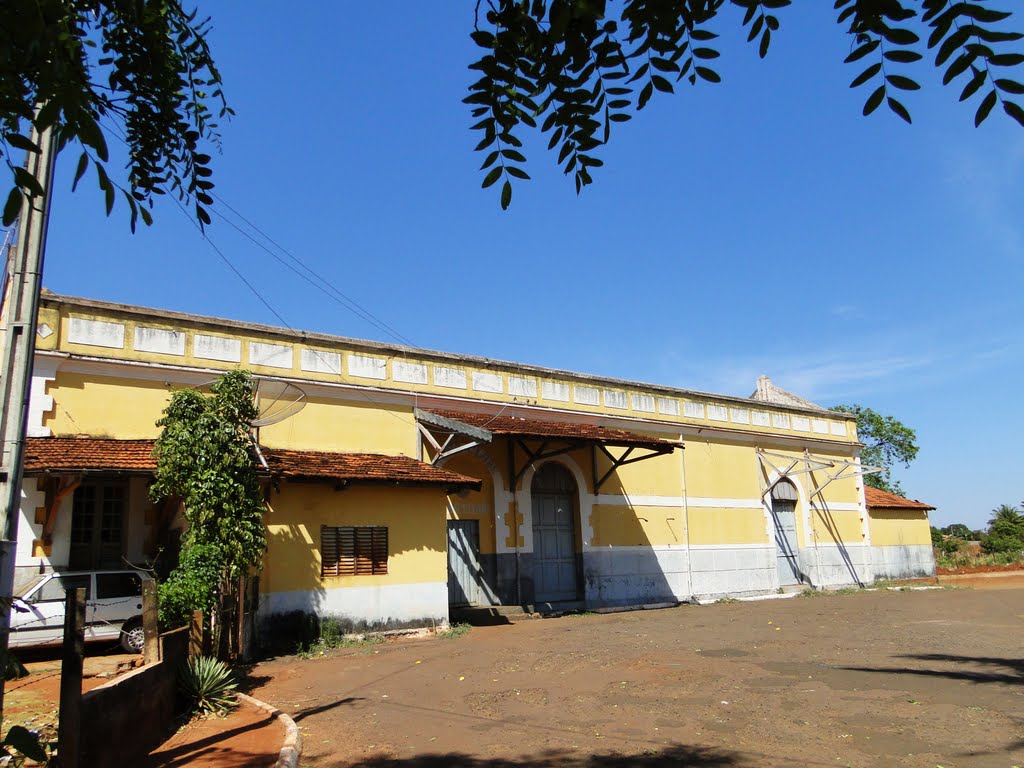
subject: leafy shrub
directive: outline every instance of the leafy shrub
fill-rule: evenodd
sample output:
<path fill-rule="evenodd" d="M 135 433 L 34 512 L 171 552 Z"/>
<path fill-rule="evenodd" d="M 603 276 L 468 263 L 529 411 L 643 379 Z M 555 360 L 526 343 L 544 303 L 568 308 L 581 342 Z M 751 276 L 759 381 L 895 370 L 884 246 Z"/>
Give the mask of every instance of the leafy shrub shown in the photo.
<path fill-rule="evenodd" d="M 200 714 L 225 714 L 235 706 L 235 698 L 234 693 L 237 683 L 231 670 L 224 662 L 214 658 L 201 656 L 190 660 L 183 668 L 180 681 L 182 690 L 191 702 L 191 710 Z"/>
<path fill-rule="evenodd" d="M 202 610 L 205 616 L 210 616 L 217 603 L 218 587 L 223 570 L 221 553 L 217 546 L 210 544 L 195 544 L 182 551 L 180 564 L 158 588 L 159 618 L 162 625 L 168 628 L 183 626 L 189 623 L 193 610 Z"/>

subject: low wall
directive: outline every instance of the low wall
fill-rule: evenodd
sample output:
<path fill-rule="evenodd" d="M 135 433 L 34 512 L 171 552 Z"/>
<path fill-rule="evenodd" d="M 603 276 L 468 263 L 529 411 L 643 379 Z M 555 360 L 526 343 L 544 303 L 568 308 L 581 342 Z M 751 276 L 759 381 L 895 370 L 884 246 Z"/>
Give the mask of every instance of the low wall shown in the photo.
<path fill-rule="evenodd" d="M 81 705 L 80 765 L 92 768 L 113 768 L 133 764 L 155 747 L 164 741 L 174 720 L 176 707 L 177 673 L 188 652 L 188 632 L 186 628 L 161 636 L 161 661 L 141 667 L 83 695 Z"/>

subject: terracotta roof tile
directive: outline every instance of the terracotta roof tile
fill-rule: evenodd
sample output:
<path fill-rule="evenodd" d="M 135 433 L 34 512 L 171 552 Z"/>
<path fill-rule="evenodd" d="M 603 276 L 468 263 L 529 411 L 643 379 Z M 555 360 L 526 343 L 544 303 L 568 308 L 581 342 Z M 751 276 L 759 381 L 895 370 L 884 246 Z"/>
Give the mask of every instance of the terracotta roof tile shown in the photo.
<path fill-rule="evenodd" d="M 333 453 L 272 449 L 263 448 L 263 452 L 272 474 L 288 478 L 317 479 L 317 478 L 359 482 L 396 483 L 470 488 L 479 489 L 481 482 L 473 478 L 436 467 L 409 457 L 354 453 Z"/>
<path fill-rule="evenodd" d="M 886 508 L 895 509 L 900 508 L 924 510 L 933 510 L 936 508 L 919 501 L 907 499 L 903 497 L 868 486 L 865 489 L 866 506 L 870 508 Z"/>
<path fill-rule="evenodd" d="M 25 474 L 66 471 L 114 471 L 144 474 L 152 473 L 156 467 L 152 452 L 156 441 L 149 439 L 125 440 L 85 437 L 46 437 L 44 438 L 27 438 L 25 450 Z"/>
<path fill-rule="evenodd" d="M 354 482 L 408 484 L 479 489 L 480 480 L 435 467 L 408 457 L 357 453 L 331 453 L 306 451 L 263 449 L 272 474 L 288 478 L 327 479 Z M 35 475 L 51 472 L 117 472 L 139 474 L 152 474 L 156 467 L 152 454 L 156 441 L 149 439 L 129 440 L 83 437 L 28 438 L 25 453 L 25 474 Z"/>
<path fill-rule="evenodd" d="M 625 430 L 591 424 L 540 420 L 511 415 L 493 415 L 441 409 L 427 409 L 427 413 L 489 431 L 497 435 L 513 435 L 540 438 L 556 438 L 594 442 L 602 442 L 619 446 L 631 446 L 662 450 L 674 448 L 677 443 L 659 438 L 647 436 Z"/>

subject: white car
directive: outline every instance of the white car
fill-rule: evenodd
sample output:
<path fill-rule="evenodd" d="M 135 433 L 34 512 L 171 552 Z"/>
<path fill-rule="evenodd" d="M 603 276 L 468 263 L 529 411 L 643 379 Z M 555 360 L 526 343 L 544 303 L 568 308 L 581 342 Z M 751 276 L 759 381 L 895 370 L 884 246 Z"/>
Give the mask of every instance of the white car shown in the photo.
<path fill-rule="evenodd" d="M 9 647 L 60 645 L 63 641 L 66 591 L 80 587 L 86 588 L 86 618 L 85 641 L 118 640 L 126 652 L 142 652 L 144 641 L 142 618 L 142 581 L 149 577 L 144 573 L 132 570 L 53 572 L 41 575 L 18 590 L 13 600 L 10 621 Z"/>

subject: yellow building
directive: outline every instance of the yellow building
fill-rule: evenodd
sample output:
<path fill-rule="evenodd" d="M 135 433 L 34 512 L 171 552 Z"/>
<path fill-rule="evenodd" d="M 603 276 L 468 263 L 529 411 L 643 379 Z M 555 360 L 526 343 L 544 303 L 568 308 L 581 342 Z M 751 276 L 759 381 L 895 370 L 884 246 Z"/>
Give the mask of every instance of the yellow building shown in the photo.
<path fill-rule="evenodd" d="M 877 576 L 917 576 L 934 570 L 927 521 L 872 520 L 866 507 L 855 422 L 778 389 L 763 376 L 751 398 L 736 398 L 473 357 L 49 294 L 42 299 L 30 409 L 28 475 L 19 532 L 18 566 L 27 572 L 112 561 L 144 562 L 173 552 L 179 510 L 153 508 L 147 498 L 147 447 L 158 434 L 156 423 L 174 388 L 204 386 L 221 371 L 243 367 L 259 379 L 261 408 L 276 416 L 254 430 L 268 466 L 268 546 L 260 586 L 260 610 L 265 616 L 299 610 L 384 626 L 445 620 L 450 606 L 557 603 L 590 607 L 675 602 L 701 597 L 871 582 Z"/>

